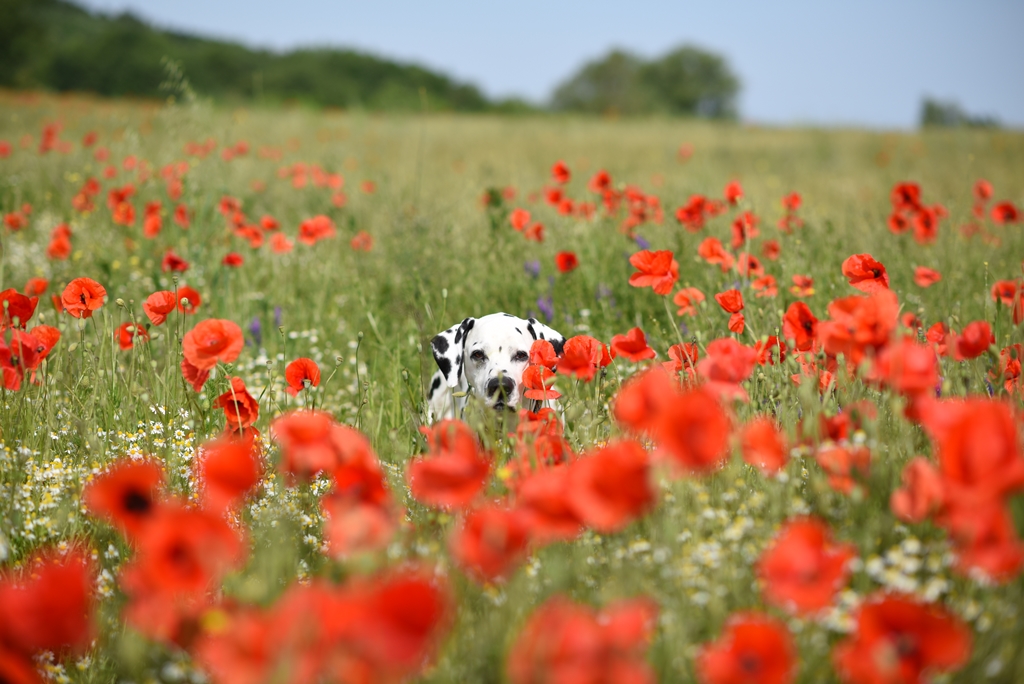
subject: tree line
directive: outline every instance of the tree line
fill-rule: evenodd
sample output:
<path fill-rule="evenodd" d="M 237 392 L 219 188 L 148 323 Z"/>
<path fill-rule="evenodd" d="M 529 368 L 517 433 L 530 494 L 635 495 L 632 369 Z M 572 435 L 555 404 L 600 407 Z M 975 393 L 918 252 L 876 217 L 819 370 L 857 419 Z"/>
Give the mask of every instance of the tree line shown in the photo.
<path fill-rule="evenodd" d="M 91 92 L 106 96 L 167 97 L 160 88 L 166 77 L 166 59 L 175 62 L 198 94 L 223 101 L 294 102 L 320 106 L 386 111 L 446 110 L 475 112 L 492 111 L 516 112 L 546 110 L 619 115 L 664 114 L 734 119 L 739 83 L 722 57 L 689 45 L 649 62 L 619 49 L 586 64 L 557 88 L 546 107 L 516 99 L 492 100 L 471 84 L 459 82 L 437 71 L 348 49 L 308 48 L 279 53 L 153 27 L 130 13 L 113 16 L 92 12 L 65 0 L 0 0 L 0 87 Z"/>

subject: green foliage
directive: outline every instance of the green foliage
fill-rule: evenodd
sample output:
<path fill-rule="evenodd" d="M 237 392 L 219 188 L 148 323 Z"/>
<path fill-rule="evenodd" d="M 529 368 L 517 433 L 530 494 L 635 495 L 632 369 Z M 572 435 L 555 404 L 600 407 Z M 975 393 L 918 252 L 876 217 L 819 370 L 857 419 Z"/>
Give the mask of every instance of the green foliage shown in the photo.
<path fill-rule="evenodd" d="M 647 62 L 623 50 L 614 50 L 604 57 L 585 64 L 578 73 L 557 88 L 552 99 L 552 106 L 557 110 L 607 114 L 637 115 L 657 113 L 729 120 L 737 115 L 735 100 L 739 90 L 739 83 L 723 57 L 693 46 L 682 46 L 657 59 Z"/>
<path fill-rule="evenodd" d="M 269 103 L 300 102 L 321 106 L 375 110 L 419 111 L 426 107 L 432 110 L 485 111 L 492 106 L 477 88 L 413 64 L 403 64 L 352 50 L 302 49 L 280 54 L 226 42 L 155 29 L 128 13 L 113 17 L 91 13 L 63 0 L 4 0 L 0 7 L 0 69 L 6 85 L 45 87 L 60 91 L 87 91 L 109 96 L 161 97 L 160 86 L 164 72 L 161 61 L 167 57 L 180 65 L 198 94 L 229 101 L 254 99 Z"/>
<path fill-rule="evenodd" d="M 920 118 L 920 126 L 925 127 L 962 127 L 985 128 L 998 128 L 1000 124 L 995 117 L 974 115 L 969 114 L 956 102 L 941 101 L 926 97 L 922 102 Z"/>

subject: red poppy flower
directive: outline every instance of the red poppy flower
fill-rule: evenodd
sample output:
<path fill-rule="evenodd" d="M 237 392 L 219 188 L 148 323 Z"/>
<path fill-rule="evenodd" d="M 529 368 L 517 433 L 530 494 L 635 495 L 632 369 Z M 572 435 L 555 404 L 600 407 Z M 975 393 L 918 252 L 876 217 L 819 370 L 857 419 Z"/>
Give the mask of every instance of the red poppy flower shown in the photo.
<path fill-rule="evenodd" d="M 751 281 L 751 287 L 756 293 L 756 298 L 772 298 L 778 295 L 777 279 L 772 275 L 769 274 Z"/>
<path fill-rule="evenodd" d="M 554 182 L 563 185 L 569 182 L 570 178 L 570 171 L 566 164 L 560 160 L 554 164 L 551 170 L 552 178 Z"/>
<path fill-rule="evenodd" d="M 1024 566 L 1024 545 L 1017 536 L 1012 516 L 1007 505 L 996 503 L 983 508 L 969 510 L 963 509 L 941 514 L 939 522 L 949 530 L 954 542 L 956 558 L 955 570 L 972 578 L 980 575 L 990 582 L 1005 583 L 1016 579 Z"/>
<path fill-rule="evenodd" d="M 697 254 L 708 263 L 713 265 L 718 264 L 723 273 L 729 270 L 733 267 L 735 261 L 734 257 L 725 249 L 720 240 L 713 237 L 707 237 L 698 247 Z"/>
<path fill-rule="evenodd" d="M 549 369 L 554 368 L 557 364 L 559 359 L 551 342 L 539 339 L 533 342 L 530 349 L 530 356 L 529 363 L 532 365 L 538 365 Z"/>
<path fill-rule="evenodd" d="M 914 277 L 914 281 L 919 287 L 926 288 L 940 281 L 941 279 L 941 274 L 936 270 L 921 266 L 915 267 Z"/>
<path fill-rule="evenodd" d="M 495 505 L 490 505 L 470 512 L 450 540 L 449 548 L 456 564 L 478 582 L 499 582 L 508 579 L 521 562 L 525 559 L 530 542 L 528 517 L 520 510 L 512 510 Z"/>
<path fill-rule="evenodd" d="M 166 320 L 168 314 L 174 310 L 177 304 L 177 300 L 174 293 L 170 291 L 159 291 L 150 295 L 143 304 L 142 308 L 153 325 L 158 326 L 163 324 Z"/>
<path fill-rule="evenodd" d="M 249 394 L 243 380 L 233 376 L 230 380 L 231 389 L 215 399 L 212 406 L 216 408 L 223 408 L 225 415 L 226 425 L 228 429 L 238 432 L 253 425 L 259 417 L 259 406 L 257 400 Z"/>
<path fill-rule="evenodd" d="M 917 598 L 896 594 L 876 594 L 858 608 L 855 614 L 856 627 L 853 635 L 837 645 L 833 653 L 835 665 L 844 680 L 853 684 L 874 684 L 880 682 L 916 683 L 935 673 L 956 670 L 967 662 L 972 649 L 970 630 L 960 619 L 940 605 L 922 603 Z"/>
<path fill-rule="evenodd" d="M 244 264 L 244 260 L 242 255 L 236 252 L 230 252 L 222 260 L 222 265 L 230 267 L 238 267 Z"/>
<path fill-rule="evenodd" d="M 160 596 L 178 597 L 199 596 L 219 585 L 224 575 L 245 560 L 244 543 L 238 532 L 222 517 L 215 513 L 174 503 L 166 503 L 156 509 L 143 534 L 136 541 L 136 554 L 128 566 L 122 570 L 120 586 L 137 606 L 126 607 L 126 619 L 145 633 L 152 633 L 151 622 L 164 623 L 168 617 L 147 615 L 147 601 Z"/>
<path fill-rule="evenodd" d="M 670 346 L 667 353 L 672 362 L 662 365 L 677 373 L 685 370 L 691 375 L 695 372 L 696 366 L 700 358 L 700 353 L 699 348 L 696 343 L 680 343 Z"/>
<path fill-rule="evenodd" d="M 168 250 L 165 254 L 161 263 L 161 270 L 164 272 L 185 272 L 189 267 L 189 263 L 176 254 L 173 250 Z"/>
<path fill-rule="evenodd" d="M 914 212 L 921 206 L 920 203 L 921 190 L 919 184 L 912 182 L 902 182 L 896 184 L 892 189 L 890 198 L 893 208 L 900 211 L 909 211 Z"/>
<path fill-rule="evenodd" d="M 991 296 L 993 301 L 998 301 L 1007 307 L 1013 307 L 1019 297 L 1021 289 L 1021 283 L 1013 280 L 999 280 L 994 283 L 991 289 Z"/>
<path fill-rule="evenodd" d="M 459 420 L 444 420 L 432 426 L 420 428 L 427 439 L 430 451 L 427 455 L 412 459 L 406 467 L 406 478 L 413 496 L 422 503 L 436 507 L 461 509 L 467 507 L 486 486 L 491 467 L 492 457 L 481 449 L 473 432 Z"/>
<path fill-rule="evenodd" d="M 183 378 L 188 384 L 192 386 L 195 392 L 200 392 L 211 374 L 208 369 L 200 369 L 190 363 L 187 359 L 183 359 L 180 366 Z"/>
<path fill-rule="evenodd" d="M 704 684 L 787 684 L 794 680 L 796 669 L 796 650 L 789 632 L 784 624 L 765 614 L 750 612 L 734 614 L 728 620 L 718 641 L 704 644 L 697 655 L 696 666 L 699 679 Z"/>
<path fill-rule="evenodd" d="M 894 491 L 890 499 L 890 508 L 896 517 L 905 522 L 912 523 L 919 523 L 925 520 L 938 510 L 943 500 L 944 490 L 941 478 L 936 468 L 927 458 L 916 456 L 904 468 L 902 474 L 902 487 Z"/>
<path fill-rule="evenodd" d="M 557 269 L 562 273 L 567 273 L 576 269 L 579 264 L 578 258 L 574 252 L 563 251 L 556 254 L 555 261 Z"/>
<path fill-rule="evenodd" d="M 592 337 L 585 335 L 579 335 L 568 339 L 563 346 L 563 353 L 558 362 L 557 370 L 559 374 L 572 375 L 585 382 L 592 380 L 599 367 L 605 367 L 610 364 L 611 360 L 608 349 L 604 344 Z"/>
<path fill-rule="evenodd" d="M 939 382 L 939 373 L 938 362 L 935 351 L 931 346 L 918 344 L 913 338 L 904 338 L 888 345 L 879 353 L 873 371 L 873 375 L 901 394 L 912 397 L 933 393 L 936 386 Z"/>
<path fill-rule="evenodd" d="M 678 385 L 670 375 L 663 370 L 669 363 L 635 374 L 624 383 L 613 400 L 613 413 L 618 423 L 627 429 L 642 433 L 648 432 L 656 424 L 662 410 L 678 392 Z M 680 371 L 684 365 L 680 363 Z M 695 348 L 692 353 L 697 353 Z"/>
<path fill-rule="evenodd" d="M 70 240 L 71 235 L 69 231 L 59 233 L 55 230 L 52 236 L 46 252 L 48 258 L 56 260 L 66 260 L 71 255 L 72 247 Z"/>
<path fill-rule="evenodd" d="M 648 346 L 644 332 L 639 327 L 634 327 L 624 335 L 616 335 L 612 337 L 610 346 L 612 359 L 619 355 L 634 363 L 656 357 L 656 352 Z"/>
<path fill-rule="evenodd" d="M 525 239 L 543 243 L 544 237 L 544 225 L 538 222 L 535 222 L 525 229 L 524 234 Z"/>
<path fill-rule="evenodd" d="M 298 237 L 299 242 L 311 246 L 323 239 L 333 238 L 336 234 L 336 229 L 332 220 L 328 217 L 324 215 L 318 215 L 304 221 L 300 225 Z"/>
<path fill-rule="evenodd" d="M 886 345 L 897 324 L 899 302 L 894 292 L 882 289 L 869 296 L 853 296 L 835 300 L 828 305 L 830 320 L 818 322 L 817 336 L 826 353 L 834 357 L 844 353 L 848 362 L 856 366 L 870 353 Z"/>
<path fill-rule="evenodd" d="M 271 435 L 280 445 L 282 454 L 281 469 L 290 476 L 307 480 L 322 472 L 331 471 L 337 466 L 339 459 L 335 428 L 339 427 L 330 414 L 314 410 L 291 411 L 276 417 L 271 424 Z"/>
<path fill-rule="evenodd" d="M 115 332 L 114 336 L 118 341 L 119 346 L 122 351 L 132 348 L 137 343 L 144 343 L 149 341 L 149 334 L 147 330 L 140 325 L 130 322 L 123 323 Z"/>
<path fill-rule="evenodd" d="M 762 243 L 762 255 L 767 259 L 771 261 L 777 261 L 781 254 L 781 246 L 777 240 L 771 239 L 773 240 L 767 240 Z"/>
<path fill-rule="evenodd" d="M 324 536 L 329 555 L 334 558 L 345 559 L 359 553 L 371 552 L 386 547 L 390 542 L 398 526 L 397 516 L 389 502 L 384 505 L 364 500 L 359 497 L 332 492 L 320 499 L 325 519 L 324 526 Z"/>
<path fill-rule="evenodd" d="M 954 340 L 953 353 L 955 360 L 960 361 L 977 358 L 987 351 L 995 341 L 990 324 L 986 321 L 975 321 L 968 324 L 963 330 L 961 334 L 955 336 Z"/>
<path fill-rule="evenodd" d="M 287 238 L 283 233 L 274 233 L 270 239 L 270 243 L 272 251 L 279 254 L 288 253 L 293 249 L 293 242 Z"/>
<path fill-rule="evenodd" d="M 754 345 L 754 350 L 756 354 L 756 363 L 759 365 L 767 365 L 771 366 L 784 361 L 787 354 L 787 346 L 784 341 L 773 335 L 771 335 L 762 340 L 757 341 Z"/>
<path fill-rule="evenodd" d="M 744 304 L 742 294 L 739 290 L 732 289 L 716 294 L 715 299 L 725 311 L 732 314 L 737 313 L 744 308 Z"/>
<path fill-rule="evenodd" d="M 63 291 L 61 298 L 61 302 L 65 310 L 72 316 L 76 318 L 91 318 L 94 312 L 103 306 L 107 293 L 104 287 L 92 279 L 83 277 L 72 280 Z"/>
<path fill-rule="evenodd" d="M 857 289 L 870 294 L 879 290 L 889 288 L 889 280 L 884 266 L 868 254 L 857 254 L 847 258 L 842 265 L 842 273 L 849 281 L 851 285 Z"/>
<path fill-rule="evenodd" d="M 973 195 L 976 201 L 980 203 L 984 203 L 992 197 L 993 193 L 993 188 L 990 182 L 980 178 L 973 186 Z"/>
<path fill-rule="evenodd" d="M 310 359 L 302 357 L 295 360 L 287 365 L 285 372 L 285 380 L 288 386 L 285 391 L 293 397 L 298 395 L 302 390 L 318 386 L 321 378 L 321 373 L 317 364 Z"/>
<path fill-rule="evenodd" d="M 190 225 L 191 215 L 187 206 L 183 204 L 178 204 L 175 208 L 173 219 L 175 223 L 183 229 L 188 229 Z"/>
<path fill-rule="evenodd" d="M 757 565 L 758 576 L 763 583 L 766 602 L 804 616 L 812 615 L 831 606 L 835 596 L 847 582 L 850 572 L 849 561 L 857 556 L 856 549 L 852 544 L 834 544 L 830 531 L 826 524 L 814 518 L 798 518 L 787 522 L 779 531 L 769 547 L 764 551 Z"/>
<path fill-rule="evenodd" d="M 259 441 L 242 436 L 227 435 L 203 444 L 197 452 L 194 462 L 195 472 L 201 488 L 203 505 L 213 510 L 223 511 L 235 508 L 241 501 L 254 493 L 262 478 L 264 470 Z"/>
<path fill-rule="evenodd" d="M 0 292 L 0 330 L 12 326 L 24 329 L 34 313 L 38 302 L 38 297 L 21 294 L 12 288 Z"/>
<path fill-rule="evenodd" d="M 732 205 L 736 205 L 743 196 L 743 190 L 741 184 L 737 181 L 731 181 L 725 186 L 724 193 L 724 197 L 725 201 Z"/>
<path fill-rule="evenodd" d="M 0 669 L 6 681 L 33 683 L 41 681 L 33 658 L 45 651 L 58 655 L 86 652 L 94 638 L 95 578 L 93 567 L 86 553 L 75 548 L 63 553 L 51 548 L 39 551 L 26 559 L 20 571 L 5 573 L 0 579 Z"/>
<path fill-rule="evenodd" d="M 1003 225 L 1021 222 L 1021 211 L 1012 203 L 1007 201 L 1001 202 L 993 206 L 991 210 L 991 217 L 993 222 L 998 225 Z"/>
<path fill-rule="evenodd" d="M 645 250 L 634 254 L 630 258 L 630 263 L 639 271 L 630 276 L 629 283 L 635 287 L 652 287 L 656 294 L 665 295 L 669 293 L 678 279 L 679 266 L 672 252 L 667 250 L 653 252 Z"/>
<path fill-rule="evenodd" d="M 559 399 L 562 395 L 550 386 L 555 377 L 555 373 L 545 366 L 531 364 L 524 371 L 522 378 L 523 394 L 524 398 L 541 401 Z"/>
<path fill-rule="evenodd" d="M 92 515 L 108 521 L 120 530 L 131 540 L 138 537 L 153 514 L 161 497 L 164 484 L 163 470 L 157 461 L 149 459 L 135 460 L 125 458 L 114 463 L 107 470 L 85 485 L 82 494 L 82 502 Z"/>
<path fill-rule="evenodd" d="M 754 419 L 743 426 L 740 435 L 741 448 L 743 460 L 750 465 L 756 467 L 766 474 L 773 474 L 782 470 L 788 461 L 788 450 L 783 435 L 774 421 L 769 418 L 762 416 Z"/>
<path fill-rule="evenodd" d="M 367 231 L 360 231 L 350 240 L 350 247 L 355 251 L 370 252 L 373 247 L 373 238 Z"/>
<path fill-rule="evenodd" d="M 568 498 L 569 489 L 572 485 L 571 471 L 568 464 L 561 464 L 540 469 L 530 474 L 519 482 L 516 489 L 516 507 L 526 515 L 531 538 L 538 544 L 542 545 L 557 541 L 568 541 L 578 536 L 583 528 L 583 523 L 570 504 Z"/>
<path fill-rule="evenodd" d="M 1013 412 L 1008 405 L 1000 401 L 987 399 L 970 399 L 956 405 L 944 420 L 942 428 L 935 436 L 938 449 L 938 459 L 949 506 L 974 511 L 991 505 L 1012 492 L 1024 489 L 1024 462 L 1019 449 L 1019 433 Z"/>
<path fill-rule="evenodd" d="M 509 218 L 510 223 L 515 230 L 521 232 L 528 226 L 531 220 L 531 216 L 528 210 L 520 208 L 516 208 L 510 213 Z"/>
<path fill-rule="evenodd" d="M 748 399 L 747 391 L 739 384 L 749 378 L 752 373 L 757 360 L 757 352 L 732 338 L 723 338 L 711 342 L 706 348 L 706 357 L 700 361 L 697 368 L 698 372 L 706 381 L 705 386 L 711 392 L 725 399 L 737 398 L 744 400 Z"/>
<path fill-rule="evenodd" d="M 546 602 L 531 615 L 514 644 L 507 660 L 506 673 L 511 684 L 541 684 L 557 682 L 593 682 L 610 681 L 634 684 L 654 683 L 656 676 L 644 657 L 653 637 L 658 611 L 654 602 L 643 598 L 619 601 L 598 612 L 557 595 Z"/>
<path fill-rule="evenodd" d="M 858 481 L 866 479 L 869 472 L 871 454 L 868 448 L 863 446 L 845 446 L 836 445 L 823 448 L 817 452 L 815 458 L 819 465 L 826 473 L 830 486 L 837 491 L 849 495 Z"/>
<path fill-rule="evenodd" d="M 24 288 L 26 296 L 30 297 L 37 296 L 44 294 L 48 288 L 49 282 L 46 278 L 37 277 L 33 277 L 28 279 Z"/>
<path fill-rule="evenodd" d="M 211 370 L 218 362 L 230 363 L 238 357 L 244 345 L 244 339 L 240 327 L 232 321 L 224 319 L 207 319 L 198 323 L 183 336 L 182 345 L 185 359 L 198 370 Z"/>
<path fill-rule="evenodd" d="M 745 211 L 736 218 L 731 225 L 732 238 L 731 243 L 731 247 L 735 250 L 739 249 L 752 239 L 759 236 L 760 232 L 758 226 L 760 219 L 756 215 L 749 211 Z"/>
<path fill-rule="evenodd" d="M 655 495 L 651 480 L 651 467 L 649 455 L 640 444 L 629 440 L 619 440 L 583 455 L 571 465 L 571 482 L 568 493 L 568 504 L 584 524 L 603 533 L 611 533 L 622 529 L 653 506 L 655 502 Z"/>
<path fill-rule="evenodd" d="M 731 315 L 727 325 L 728 330 L 737 334 L 742 334 L 745 328 L 745 318 L 743 313 L 736 313 Z"/>
<path fill-rule="evenodd" d="M 696 305 L 705 300 L 704 294 L 696 288 L 692 287 L 688 287 L 682 289 L 676 293 L 673 299 L 673 303 L 678 306 L 677 315 L 684 315 L 696 316 Z"/>
<path fill-rule="evenodd" d="M 658 448 L 658 454 L 679 466 L 687 474 L 706 474 L 721 468 L 727 460 L 731 425 L 728 417 L 714 395 L 705 388 L 701 387 L 678 394 L 665 402 L 658 413 L 652 432 Z"/>

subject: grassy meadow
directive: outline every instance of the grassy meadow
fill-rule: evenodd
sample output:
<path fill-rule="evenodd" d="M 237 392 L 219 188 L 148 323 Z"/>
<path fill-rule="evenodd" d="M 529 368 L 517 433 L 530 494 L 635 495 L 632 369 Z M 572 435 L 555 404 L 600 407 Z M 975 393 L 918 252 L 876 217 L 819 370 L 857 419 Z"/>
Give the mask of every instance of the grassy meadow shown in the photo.
<path fill-rule="evenodd" d="M 744 385 L 750 400 L 728 403 L 733 426 L 763 414 L 775 418 L 787 439 L 788 465 L 771 478 L 743 462 L 736 447 L 727 465 L 704 477 L 681 477 L 659 464 L 651 470 L 657 504 L 620 532 L 602 534 L 590 528 L 571 541 L 535 548 L 503 582 L 475 582 L 454 563 L 447 544 L 461 514 L 426 506 L 411 495 L 404 472 L 410 459 L 424 452 L 425 389 L 435 369 L 429 339 L 465 318 L 501 311 L 540 318 L 567 337 L 585 334 L 604 342 L 639 326 L 658 359 L 637 364 L 619 356 L 592 383 L 559 376 L 567 442 L 581 455 L 624 434 L 609 409 L 621 384 L 641 367 L 666 360 L 670 345 L 733 337 L 746 346 L 780 332 L 795 274 L 813 278 L 813 293 L 800 297 L 822 321 L 836 298 L 860 295 L 841 273 L 846 257 L 865 252 L 884 264 L 903 314 L 915 314 L 922 328 L 906 331 L 921 343 L 935 322 L 959 331 L 973 321 L 989 321 L 995 345 L 971 360 L 939 359 L 942 396 L 993 395 L 1012 405 L 1019 429 L 1020 394 L 1008 394 L 998 373 L 1000 350 L 1024 339 L 1009 310 L 990 295 L 997 280 L 1020 280 L 1024 243 L 1020 223 L 1000 225 L 972 214 L 974 182 L 989 180 L 996 200 L 1024 204 L 1024 133 L 996 130 L 929 130 L 911 133 L 764 128 L 669 119 L 613 120 L 551 116 L 383 115 L 297 109 L 222 109 L 201 102 L 166 104 L 0 92 L 0 138 L 12 147 L 0 164 L 0 216 L 32 206 L 24 227 L 0 232 L 0 289 L 23 290 L 30 277 L 49 280 L 32 322 L 59 328 L 61 337 L 32 382 L 3 393 L 0 414 L 0 573 L 22 566 L 43 546 L 88 548 L 98 577 L 95 643 L 83 652 L 39 657 L 40 670 L 52 681 L 207 682 L 186 651 L 144 637 L 125 623 L 119 574 L 133 550 L 112 527 L 88 515 L 80 497 L 84 485 L 119 458 L 152 455 L 163 462 L 170 492 L 195 499 L 195 449 L 225 430 L 225 417 L 214 401 L 237 375 L 260 404 L 256 426 L 266 446 L 267 475 L 236 521 L 248 529 L 248 561 L 224 579 L 221 598 L 268 607 L 292 584 L 319 577 L 338 582 L 414 561 L 445 577 L 453 602 L 452 620 L 431 661 L 417 676 L 428 682 L 505 682 L 508 653 L 531 613 L 558 593 L 598 608 L 618 599 L 647 596 L 659 610 L 645 658 L 661 682 L 694 681 L 700 645 L 718 638 L 731 613 L 764 610 L 787 625 L 798 654 L 795 682 L 838 681 L 831 650 L 854 629 L 853 613 L 867 595 L 891 589 L 939 602 L 968 625 L 974 642 L 966 665 L 934 681 L 1024 682 L 1024 582 L 1019 573 L 998 583 L 958 572 L 948 534 L 933 522 L 903 523 L 888 504 L 911 457 L 936 453 L 924 429 L 904 417 L 905 396 L 841 371 L 823 392 L 814 378 L 794 384 L 798 360 L 756 366 Z M 277 415 L 307 406 L 322 409 L 368 437 L 404 516 L 387 548 L 340 561 L 325 556 L 318 495 L 331 485 L 322 479 L 293 488 L 275 467 L 280 457 L 268 425 Z M 827 523 L 836 539 L 856 545 L 850 576 L 828 610 L 808 619 L 765 603 L 754 566 L 784 521 L 810 513 Z M 835 490 L 813 454 L 820 446 L 819 421 L 862 399 L 878 409 L 848 440 L 871 453 L 870 470 L 848 494 Z M 239 324 L 247 341 L 236 361 L 218 367 L 200 393 L 181 380 L 182 336 L 206 317 Z M 743 243 L 777 281 L 777 295 L 759 298 L 750 277 L 706 263 L 696 249 L 710 235 L 729 245 L 731 223 L 744 210 L 760 217 L 760 233 Z M 630 256 L 649 246 L 676 255 L 679 288 L 695 287 L 707 296 L 694 316 L 678 316 L 672 298 L 630 285 Z M 903 180 L 919 183 L 923 203 L 947 209 L 931 245 L 889 231 L 890 191 Z M 203 299 L 195 314 L 174 313 L 133 348 L 120 350 L 114 332 L 124 323 L 148 324 L 141 305 L 151 293 L 193 287 Z M 224 196 L 236 197 L 252 222 L 271 215 L 294 248 L 282 254 L 233 234 L 219 208 Z M 619 190 L 629 185 L 659 200 L 628 236 L 625 204 L 610 216 L 586 182 L 603 168 Z M 515 438 L 472 410 L 466 416 L 495 458 L 486 498 L 504 497 Z M 742 198 L 694 234 L 678 224 L 674 213 L 695 193 L 719 199 L 731 180 L 742 184 Z M 79 276 L 103 284 L 108 300 L 89 320 L 58 313 L 50 298 Z M 565 195 L 597 204 L 592 217 L 562 215 L 545 198 L 553 164 L 561 159 L 572 172 Z M 295 398 L 285 392 L 285 365 L 300 356 L 316 361 L 324 379 Z M 713 294 L 735 288 L 745 297 L 746 330 L 734 335 Z M 331 218 L 337 235 L 310 246 L 295 240 L 301 223 L 319 214 Z M 131 182 L 134 225 L 115 224 L 106 195 Z M 785 213 L 781 199 L 799 192 L 802 226 L 787 234 L 775 226 Z M 543 241 L 528 240 L 508 222 L 516 207 L 544 226 Z M 65 222 L 72 232 L 68 259 L 48 258 L 51 230 Z M 91 211 L 77 211 L 72 200 L 91 176 L 102 185 Z M 162 230 L 150 239 L 142 233 L 144 206 L 159 199 Z M 183 160 L 179 200 L 171 201 L 162 168 Z M 65 150 L 39 151 L 43 127 L 55 121 Z M 914 282 L 918 265 L 938 270 L 943 279 L 926 289 Z M 563 250 L 577 254 L 579 268 L 562 274 L 554 259 Z M 180 273 L 161 269 L 168 249 L 190 264 Z M 1007 499 L 1016 528 L 1024 531 L 1024 506 L 1020 497 Z M 343 177 L 331 187 L 297 162 Z M 171 219 L 178 203 L 191 213 L 187 230 Z M 187 154 L 187 144 L 214 141 L 207 155 Z M 373 241 L 368 250 L 354 248 L 351 240 L 364 231 Z M 761 256 L 767 240 L 778 240 L 778 259 Z M 244 141 L 249 149 L 226 160 L 222 151 Z M 222 264 L 232 251 L 244 258 L 237 268 Z M 95 145 L 80 143 L 93 130 Z"/>

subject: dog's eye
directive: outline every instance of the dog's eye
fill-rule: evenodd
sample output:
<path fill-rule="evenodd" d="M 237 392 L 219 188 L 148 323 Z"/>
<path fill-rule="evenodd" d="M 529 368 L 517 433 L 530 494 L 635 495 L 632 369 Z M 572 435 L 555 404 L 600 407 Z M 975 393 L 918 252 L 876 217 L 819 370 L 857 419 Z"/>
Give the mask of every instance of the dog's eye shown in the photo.
<path fill-rule="evenodd" d="M 480 350 L 476 350 L 471 353 L 470 358 L 475 362 L 480 363 L 486 360 L 486 355 Z"/>
<path fill-rule="evenodd" d="M 513 361 L 518 362 L 525 362 L 529 360 L 529 354 L 525 351 L 519 350 L 521 351 L 516 352 L 512 359 Z"/>

